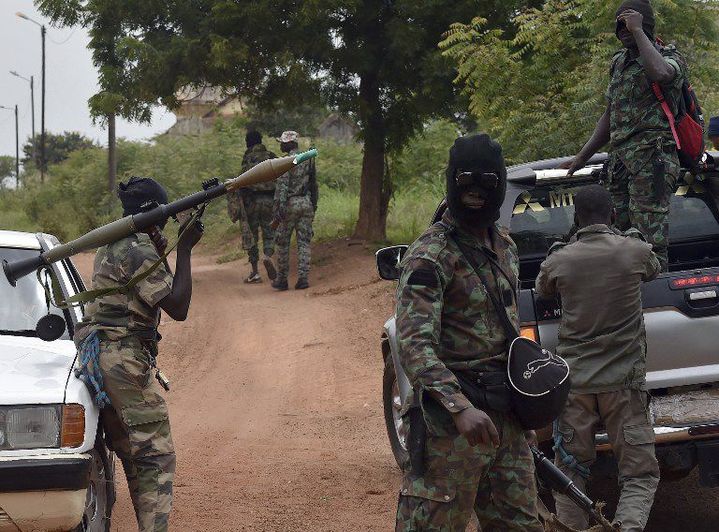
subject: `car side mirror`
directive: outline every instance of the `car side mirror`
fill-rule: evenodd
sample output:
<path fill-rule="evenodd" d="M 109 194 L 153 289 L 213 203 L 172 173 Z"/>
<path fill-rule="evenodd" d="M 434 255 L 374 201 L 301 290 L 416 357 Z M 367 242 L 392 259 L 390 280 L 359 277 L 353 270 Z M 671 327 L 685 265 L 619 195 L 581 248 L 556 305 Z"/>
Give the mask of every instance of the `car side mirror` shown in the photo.
<path fill-rule="evenodd" d="M 408 248 L 407 244 L 382 248 L 376 252 L 376 259 L 378 272 L 380 277 L 385 280 L 398 280 L 400 276 L 400 271 L 399 266 Z"/>
<path fill-rule="evenodd" d="M 60 315 L 48 314 L 38 320 L 36 327 L 37 336 L 41 339 L 47 342 L 51 342 L 61 338 L 66 329 L 66 322 Z"/>

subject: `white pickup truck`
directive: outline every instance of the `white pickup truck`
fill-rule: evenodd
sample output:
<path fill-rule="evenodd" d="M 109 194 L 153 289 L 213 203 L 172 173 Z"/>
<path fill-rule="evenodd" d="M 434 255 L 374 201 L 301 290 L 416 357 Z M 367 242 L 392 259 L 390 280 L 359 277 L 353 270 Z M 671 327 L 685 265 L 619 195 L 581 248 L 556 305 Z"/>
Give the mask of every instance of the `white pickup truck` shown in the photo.
<path fill-rule="evenodd" d="M 73 375 L 77 360 L 75 345 L 70 338 L 75 326 L 82 318 L 82 309 L 60 310 L 48 302 L 42 276 L 30 275 L 19 280 L 16 287 L 11 286 L 0 271 L 0 532 L 71 531 L 109 532 L 111 511 L 114 501 L 114 457 L 105 446 L 98 420 L 99 414 L 84 383 Z M 57 239 L 51 235 L 0 231 L 0 260 L 14 261 L 36 255 L 57 245 Z M 64 298 L 84 290 L 82 281 L 71 261 L 67 260 L 52 265 L 52 271 Z"/>

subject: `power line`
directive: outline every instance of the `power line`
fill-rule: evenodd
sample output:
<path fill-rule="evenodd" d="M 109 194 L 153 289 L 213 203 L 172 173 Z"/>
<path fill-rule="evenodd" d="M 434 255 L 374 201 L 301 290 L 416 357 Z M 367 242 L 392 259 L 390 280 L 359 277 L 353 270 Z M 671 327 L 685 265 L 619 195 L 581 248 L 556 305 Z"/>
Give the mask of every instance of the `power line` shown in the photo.
<path fill-rule="evenodd" d="M 66 43 L 70 40 L 74 34 L 77 28 L 76 28 L 71 31 L 71 33 L 62 41 L 56 41 L 52 39 L 52 38 L 48 36 L 48 38 L 53 44 L 58 45 L 62 45 Z"/>

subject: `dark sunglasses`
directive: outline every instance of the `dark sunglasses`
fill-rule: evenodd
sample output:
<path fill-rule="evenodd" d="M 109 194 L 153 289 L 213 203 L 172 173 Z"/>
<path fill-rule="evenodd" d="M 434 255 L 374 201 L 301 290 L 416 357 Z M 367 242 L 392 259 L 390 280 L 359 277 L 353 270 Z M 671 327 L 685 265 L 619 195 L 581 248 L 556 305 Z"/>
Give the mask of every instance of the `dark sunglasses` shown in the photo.
<path fill-rule="evenodd" d="M 454 178 L 456 183 L 459 187 L 476 185 L 484 189 L 491 190 L 498 188 L 499 184 L 499 178 L 497 174 L 493 172 L 480 172 L 476 171 L 472 172 L 468 171 L 459 171 Z"/>

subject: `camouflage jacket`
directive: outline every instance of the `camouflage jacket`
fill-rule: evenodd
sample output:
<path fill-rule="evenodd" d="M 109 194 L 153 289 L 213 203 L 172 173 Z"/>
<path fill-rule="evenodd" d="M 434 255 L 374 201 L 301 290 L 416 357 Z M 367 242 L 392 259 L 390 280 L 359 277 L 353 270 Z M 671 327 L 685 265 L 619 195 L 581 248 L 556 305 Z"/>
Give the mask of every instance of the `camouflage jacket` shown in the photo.
<path fill-rule="evenodd" d="M 160 315 L 159 302 L 172 291 L 173 277 L 163 263 L 155 271 L 136 285 L 126 294 L 120 293 L 103 297 L 87 305 L 82 329 L 100 330 L 111 340 L 117 340 L 138 333 L 151 331 L 157 327 Z M 160 258 L 155 245 L 146 233 L 136 233 L 112 244 L 99 248 L 96 254 L 92 281 L 93 289 L 114 287 L 126 284 L 130 279 L 148 268 Z"/>
<path fill-rule="evenodd" d="M 267 149 L 264 144 L 257 144 L 246 150 L 242 162 L 242 172 L 246 171 L 260 163 L 268 159 L 276 158 L 275 154 Z M 252 185 L 245 188 L 254 192 L 260 192 L 273 193 L 275 190 L 275 181 L 268 181 L 268 182 Z"/>
<path fill-rule="evenodd" d="M 316 172 L 313 158 L 300 164 L 276 180 L 275 202 L 276 206 L 275 210 L 281 210 L 286 208 L 289 198 L 301 196 L 309 196 L 316 211 L 317 204 L 317 193 Z M 295 155 L 299 152 L 293 149 L 288 155 Z"/>
<path fill-rule="evenodd" d="M 503 370 L 506 364 L 507 338 L 502 324 L 490 299 L 480 280 L 462 254 L 454 239 L 458 239 L 470 249 L 476 251 L 475 262 L 481 265 L 481 272 L 491 286 L 497 286 L 496 294 L 500 301 L 508 302 L 507 311 L 511 319 L 518 325 L 518 311 L 515 300 L 510 294 L 518 288 L 518 255 L 516 246 L 506 230 L 498 225 L 492 229 L 493 249 L 482 247 L 476 238 L 460 230 L 447 210 L 441 223 L 433 225 L 410 246 L 401 264 L 402 271 L 397 291 L 396 321 L 400 360 L 414 389 L 429 390 L 441 395 L 441 403 L 449 412 L 458 412 L 470 406 L 452 370 Z M 494 256 L 509 279 L 500 273 L 496 275 L 485 255 Z"/>
<path fill-rule="evenodd" d="M 632 59 L 627 49 L 618 52 L 614 55 L 610 70 L 610 80 L 606 94 L 610 115 L 610 149 L 618 153 L 624 161 L 625 155 L 630 159 L 633 151 L 661 142 L 675 144 L 668 121 L 651 87 L 652 83 L 646 76 L 641 56 Z M 659 49 L 668 64 L 674 68 L 675 75 L 671 82 L 661 86 L 663 94 L 675 116 L 681 96 L 681 87 L 687 75 L 685 62 L 674 46 L 670 45 Z"/>
<path fill-rule="evenodd" d="M 536 280 L 536 293 L 541 297 L 561 296 L 562 312 L 557 353 L 566 359 L 570 367 L 573 391 L 579 393 L 602 393 L 628 388 L 640 389 L 645 385 L 646 365 L 646 341 L 642 309 L 641 292 L 642 282 L 654 279 L 662 271 L 658 259 L 639 231 L 632 229 L 623 234 L 605 225 L 599 224 L 580 229 L 569 243 L 558 243 L 552 246 Z"/>

